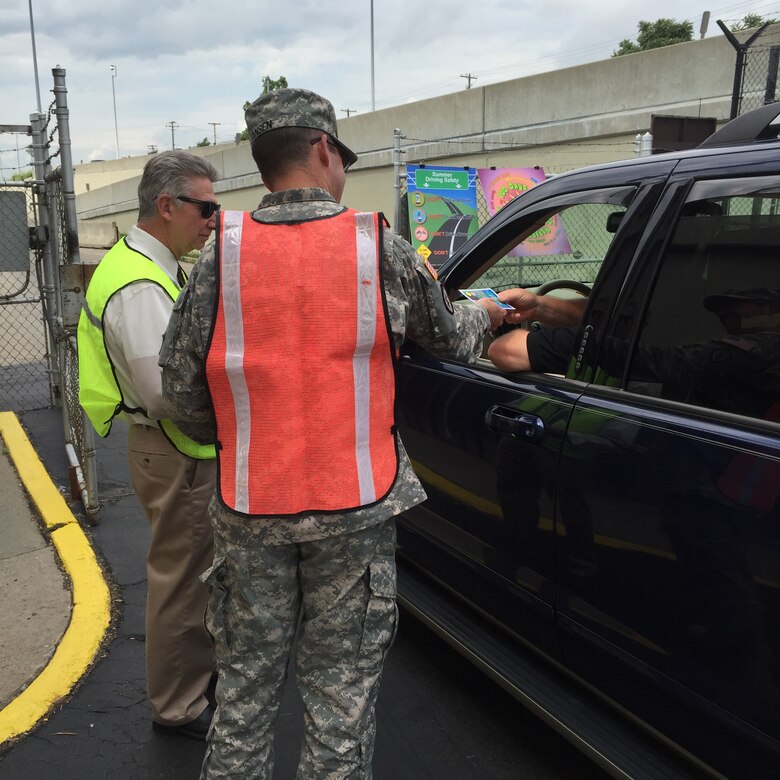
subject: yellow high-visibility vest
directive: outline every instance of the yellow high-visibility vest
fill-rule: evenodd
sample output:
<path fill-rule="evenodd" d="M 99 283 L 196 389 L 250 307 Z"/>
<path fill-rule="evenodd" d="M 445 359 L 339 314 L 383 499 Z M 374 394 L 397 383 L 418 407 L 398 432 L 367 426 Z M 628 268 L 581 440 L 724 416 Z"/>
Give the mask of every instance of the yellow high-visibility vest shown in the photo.
<path fill-rule="evenodd" d="M 107 304 L 115 293 L 132 283 L 143 280 L 158 284 L 175 302 L 180 290 L 158 265 L 144 255 L 130 247 L 123 237 L 103 258 L 90 281 L 80 316 L 77 335 L 78 343 L 79 402 L 99 435 L 103 438 L 109 434 L 114 417 L 122 411 L 146 413 L 144 409 L 131 409 L 125 405 L 112 362 L 106 348 L 103 327 L 103 317 Z M 171 420 L 158 420 L 159 427 L 178 451 L 192 458 L 207 460 L 216 457 L 214 445 L 202 445 L 189 438 Z"/>

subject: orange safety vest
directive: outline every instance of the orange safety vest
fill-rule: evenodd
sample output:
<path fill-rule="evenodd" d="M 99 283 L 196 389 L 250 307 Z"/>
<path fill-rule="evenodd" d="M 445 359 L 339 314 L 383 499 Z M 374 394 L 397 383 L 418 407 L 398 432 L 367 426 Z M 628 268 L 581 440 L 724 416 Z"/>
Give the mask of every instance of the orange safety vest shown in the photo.
<path fill-rule="evenodd" d="M 219 467 L 218 496 L 227 509 L 248 516 L 277 516 L 348 511 L 380 502 L 390 492 L 398 471 L 395 417 L 395 355 L 381 277 L 382 237 L 380 215 L 347 210 L 339 215 L 295 224 L 256 223 L 248 212 L 221 212 L 217 236 L 217 309 L 205 367 L 216 417 Z"/>

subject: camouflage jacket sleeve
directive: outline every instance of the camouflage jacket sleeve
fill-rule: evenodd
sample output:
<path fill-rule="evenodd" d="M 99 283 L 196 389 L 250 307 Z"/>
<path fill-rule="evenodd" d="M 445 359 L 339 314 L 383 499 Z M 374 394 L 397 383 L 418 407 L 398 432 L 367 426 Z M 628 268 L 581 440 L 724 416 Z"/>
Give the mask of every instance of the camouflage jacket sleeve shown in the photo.
<path fill-rule="evenodd" d="M 206 378 L 206 351 L 214 313 L 215 297 L 215 256 L 213 243 L 204 249 L 186 284 L 176 302 L 165 334 L 159 360 L 162 371 L 162 391 L 171 417 L 185 434 L 200 442 L 209 443 L 215 441 L 216 431 L 215 418 Z"/>
<path fill-rule="evenodd" d="M 473 362 L 482 352 L 483 338 L 489 327 L 489 317 L 483 308 L 470 302 L 453 304 L 442 287 L 409 244 L 387 229 L 384 244 L 384 283 L 390 320 L 397 348 L 407 337 L 434 354 L 465 362 Z"/>

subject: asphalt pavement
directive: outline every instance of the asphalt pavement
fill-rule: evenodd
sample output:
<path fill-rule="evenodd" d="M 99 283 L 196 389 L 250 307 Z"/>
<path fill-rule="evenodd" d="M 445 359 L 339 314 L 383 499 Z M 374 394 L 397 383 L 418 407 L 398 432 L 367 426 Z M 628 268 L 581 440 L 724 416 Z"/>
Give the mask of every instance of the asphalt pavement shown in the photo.
<path fill-rule="evenodd" d="M 121 423 L 115 423 L 111 436 L 97 443 L 98 482 L 101 500 L 101 525 L 88 527 L 79 504 L 71 499 L 59 409 L 41 409 L 16 416 L 0 412 L 0 571 L 0 780 L 57 780 L 68 776 L 86 780 L 197 779 L 205 744 L 153 733 L 145 692 L 144 649 L 145 557 L 149 536 L 146 521 L 130 486 L 126 460 L 126 432 Z M 378 733 L 374 763 L 375 780 L 514 780 L 520 777 L 538 780 L 602 780 L 605 775 L 408 615 L 402 614 L 401 627 L 385 668 L 378 706 Z M 289 683 L 282 708 L 276 742 L 276 780 L 294 778 L 302 732 L 302 707 L 294 685 Z"/>

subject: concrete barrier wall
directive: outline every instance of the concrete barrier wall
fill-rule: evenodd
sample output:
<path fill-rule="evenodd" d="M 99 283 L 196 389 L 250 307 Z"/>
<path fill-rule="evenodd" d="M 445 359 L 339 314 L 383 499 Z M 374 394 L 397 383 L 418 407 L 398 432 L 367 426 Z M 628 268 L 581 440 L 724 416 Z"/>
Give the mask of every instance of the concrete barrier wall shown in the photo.
<path fill-rule="evenodd" d="M 119 238 L 119 232 L 116 222 L 110 221 L 91 220 L 87 221 L 83 220 L 79 220 L 77 226 L 80 246 L 91 248 L 109 248 L 115 244 Z"/>
<path fill-rule="evenodd" d="M 713 117 L 721 124 L 729 118 L 736 53 L 723 35 L 717 34 L 709 38 L 472 89 L 338 120 L 339 137 L 361 157 L 348 176 L 343 202 L 352 207 L 384 211 L 391 220 L 394 212 L 393 167 L 394 127 L 403 131 L 404 162 L 477 167 L 542 165 L 549 172 L 561 172 L 586 165 L 632 157 L 635 135 L 649 131 L 653 114 Z M 81 220 L 112 219 L 123 233 L 134 223 L 137 215 L 136 191 L 141 167 L 147 158 L 137 158 L 140 166 L 134 171 L 130 162 L 109 172 L 107 162 L 76 167 L 77 207 Z M 212 161 L 222 178 L 214 187 L 224 208 L 254 209 L 264 191 L 246 142 L 191 149 Z M 110 185 L 86 192 L 82 182 L 97 176 L 117 176 Z M 780 42 L 780 24 L 771 26 L 759 39 L 762 46 Z M 134 176 L 119 181 L 123 173 Z"/>

